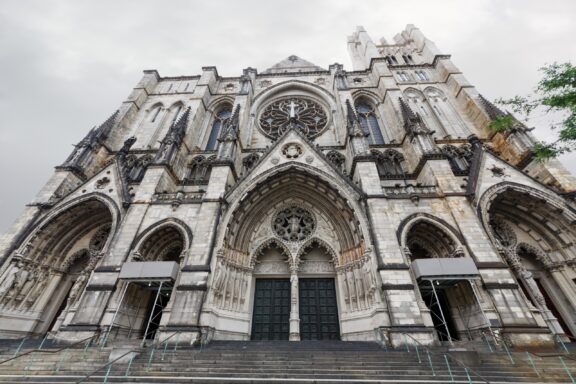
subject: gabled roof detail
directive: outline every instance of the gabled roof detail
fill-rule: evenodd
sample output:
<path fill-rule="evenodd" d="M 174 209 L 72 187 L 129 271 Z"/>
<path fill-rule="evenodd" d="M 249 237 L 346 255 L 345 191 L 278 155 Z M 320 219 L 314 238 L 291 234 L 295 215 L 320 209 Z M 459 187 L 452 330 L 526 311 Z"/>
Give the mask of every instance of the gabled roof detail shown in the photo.
<path fill-rule="evenodd" d="M 292 55 L 281 61 L 269 68 L 262 73 L 291 73 L 304 72 L 321 71 L 326 70 L 314 64 L 295 55 Z"/>
<path fill-rule="evenodd" d="M 287 129 L 260 158 L 255 166 L 245 175 L 225 194 L 225 199 L 230 199 L 232 195 L 236 195 L 248 185 L 259 175 L 270 171 L 274 168 L 281 166 L 286 163 L 298 163 L 308 168 L 314 168 L 335 180 L 341 180 L 342 186 L 346 185 L 350 191 L 358 196 L 363 196 L 364 192 L 357 186 L 352 181 L 349 177 L 343 174 L 337 169 L 317 146 L 304 135 L 296 129 Z M 286 144 L 298 143 L 297 144 L 303 152 L 294 155 L 283 152 L 292 148 L 286 148 Z"/>

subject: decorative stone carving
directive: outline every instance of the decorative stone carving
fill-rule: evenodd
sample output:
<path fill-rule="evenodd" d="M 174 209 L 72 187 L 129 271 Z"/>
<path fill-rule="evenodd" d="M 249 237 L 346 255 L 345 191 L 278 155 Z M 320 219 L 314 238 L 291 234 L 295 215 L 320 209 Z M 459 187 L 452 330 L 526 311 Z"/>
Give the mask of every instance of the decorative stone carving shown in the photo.
<path fill-rule="evenodd" d="M 517 241 L 516 235 L 514 231 L 510 225 L 501 219 L 495 218 L 490 221 L 490 225 L 492 229 L 495 236 L 502 246 L 506 248 L 510 248 L 515 246 Z"/>
<path fill-rule="evenodd" d="M 268 137 L 272 139 L 276 139 L 289 129 L 297 129 L 309 138 L 315 137 L 322 133 L 326 127 L 328 119 L 325 110 L 321 105 L 314 101 L 306 98 L 298 97 L 291 97 L 278 100 L 268 105 L 261 114 L 259 119 L 261 131 Z"/>
<path fill-rule="evenodd" d="M 96 183 L 95 187 L 98 189 L 103 189 L 109 184 L 111 180 L 108 177 L 104 177 L 96 181 Z"/>
<path fill-rule="evenodd" d="M 493 164 L 491 168 L 486 168 L 490 171 L 491 171 L 493 176 L 496 177 L 501 178 L 510 177 L 510 175 L 506 174 L 503 167 L 497 167 L 497 166 Z"/>
<path fill-rule="evenodd" d="M 282 150 L 282 153 L 287 159 L 292 160 L 299 158 L 302 154 L 303 150 L 301 146 L 299 144 L 295 143 L 289 143 L 284 146 Z"/>
<path fill-rule="evenodd" d="M 90 241 L 89 248 L 92 250 L 98 250 L 96 251 L 102 250 L 108 238 L 110 231 L 111 227 L 107 226 L 103 228 L 102 228 L 96 232 L 96 234 L 92 237 Z"/>
<path fill-rule="evenodd" d="M 302 208 L 295 206 L 290 206 L 279 211 L 273 220 L 272 226 L 275 234 L 285 241 L 295 242 L 305 240 L 314 231 L 316 224 L 315 220 L 310 212 Z"/>

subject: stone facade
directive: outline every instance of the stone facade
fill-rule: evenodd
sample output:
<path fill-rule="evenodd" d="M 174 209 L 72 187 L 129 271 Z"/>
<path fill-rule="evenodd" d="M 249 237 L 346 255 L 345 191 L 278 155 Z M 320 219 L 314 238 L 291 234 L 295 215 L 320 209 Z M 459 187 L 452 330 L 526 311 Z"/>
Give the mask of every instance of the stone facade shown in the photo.
<path fill-rule="evenodd" d="M 302 278 L 335 282 L 337 337 L 346 340 L 375 340 L 396 345 L 408 341 L 407 335 L 426 344 L 448 339 L 477 340 L 489 334 L 502 336 L 517 344 L 543 343 L 576 334 L 576 232 L 575 179 L 556 161 L 535 163 L 530 152 L 535 140 L 529 129 L 519 122 L 513 130 L 495 134 L 486 127 L 492 119 L 504 113 L 481 96 L 446 55 L 411 24 L 390 43 L 383 39 L 376 45 L 361 27 L 347 41 L 355 70 L 347 71 L 338 63 L 324 69 L 293 55 L 260 74 L 255 68 L 244 69 L 240 77 L 220 77 L 215 67 L 205 67 L 199 76 L 161 77 L 155 70 L 147 71 L 120 108 L 108 120 L 88 133 L 0 241 L 0 334 L 6 338 L 48 333 L 59 339 L 76 340 L 101 332 L 111 339 L 142 338 L 152 317 L 156 320 L 154 337 L 179 332 L 181 340 L 250 339 L 254 332 L 256 283 L 260 278 L 289 280 L 286 338 L 300 341 L 307 314 L 302 314 Z M 436 302 L 427 280 L 417 279 L 411 264 L 418 259 L 471 258 L 479 275 L 436 281 L 442 297 Z M 178 263 L 178 276 L 155 291 L 159 281 L 130 281 L 119 276 L 127 261 L 146 263 L 161 261 Z"/>

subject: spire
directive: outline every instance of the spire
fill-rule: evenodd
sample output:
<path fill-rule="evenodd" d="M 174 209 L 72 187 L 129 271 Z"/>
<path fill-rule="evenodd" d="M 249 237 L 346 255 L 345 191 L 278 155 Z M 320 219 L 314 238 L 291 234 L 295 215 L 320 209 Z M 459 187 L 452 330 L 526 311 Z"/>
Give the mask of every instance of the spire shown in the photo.
<path fill-rule="evenodd" d="M 501 110 L 495 105 L 480 94 L 479 95 L 479 99 L 481 104 L 486 112 L 492 121 L 493 120 L 500 116 L 504 116 L 507 114 Z"/>
<path fill-rule="evenodd" d="M 75 148 L 61 167 L 65 169 L 69 169 L 83 175 L 84 167 L 90 160 L 92 151 L 104 142 L 108 137 L 116 121 L 119 110 L 116 110 L 113 114 L 98 127 L 93 127 L 79 143 L 73 147 Z"/>
<path fill-rule="evenodd" d="M 349 100 L 346 100 L 347 120 L 347 128 L 349 136 L 358 137 L 365 137 L 369 135 L 363 130 L 358 117 L 352 105 Z"/>
<path fill-rule="evenodd" d="M 173 158 L 176 151 L 179 148 L 186 131 L 190 110 L 189 106 L 182 115 L 175 121 L 173 123 L 162 141 L 159 149 L 154 160 L 154 163 L 159 164 L 169 164 Z"/>
<path fill-rule="evenodd" d="M 406 102 L 401 98 L 399 98 L 400 107 L 404 124 L 405 133 L 412 138 L 416 138 L 416 142 L 420 148 L 422 154 L 430 154 L 438 152 L 433 136 L 434 132 L 428 129 L 419 114 L 414 112 Z"/>
<path fill-rule="evenodd" d="M 419 115 L 413 111 L 407 103 L 401 98 L 399 98 L 400 107 L 404 124 L 404 128 L 407 134 L 426 133 L 430 133 L 430 132 Z"/>
<path fill-rule="evenodd" d="M 224 125 L 218 140 L 222 142 L 223 141 L 232 141 L 237 139 L 238 128 L 239 124 L 239 119 L 240 105 L 236 105 L 236 106 L 230 118 L 225 121 Z"/>
<path fill-rule="evenodd" d="M 98 127 L 95 134 L 94 139 L 101 143 L 108 138 L 111 131 L 116 121 L 117 117 L 119 113 L 119 110 L 116 110 L 113 114 Z"/>

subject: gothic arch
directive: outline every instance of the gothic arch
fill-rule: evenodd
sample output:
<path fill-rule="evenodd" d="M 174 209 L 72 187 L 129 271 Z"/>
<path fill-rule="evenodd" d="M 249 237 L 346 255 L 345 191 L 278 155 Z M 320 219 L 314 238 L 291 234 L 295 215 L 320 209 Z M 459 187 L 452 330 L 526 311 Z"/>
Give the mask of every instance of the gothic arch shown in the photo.
<path fill-rule="evenodd" d="M 217 111 L 226 106 L 229 106 L 231 109 L 234 104 L 234 98 L 228 95 L 217 97 L 216 97 L 209 103 L 207 107 L 207 111 L 212 115 L 213 114 Z"/>
<path fill-rule="evenodd" d="M 447 97 L 443 91 L 437 88 L 432 86 L 428 86 L 423 90 L 423 94 L 427 96 L 428 97 L 438 97 L 442 99 L 442 101 L 446 101 Z M 437 92 L 437 96 L 433 94 Z"/>
<path fill-rule="evenodd" d="M 134 251 L 139 252 L 146 241 L 152 236 L 159 231 L 166 228 L 173 228 L 180 233 L 183 241 L 182 249 L 185 250 L 190 248 L 191 242 L 193 237 L 192 232 L 188 225 L 182 221 L 176 218 L 166 218 L 151 225 L 139 234 L 132 242 L 131 250 Z"/>
<path fill-rule="evenodd" d="M 5 264 L 0 272 L 0 276 L 8 279 L 8 283 L 4 283 L 0 291 L 0 304 L 8 311 L 28 312 L 31 320 L 29 331 L 35 333 L 46 332 L 60 314 L 64 304 L 71 293 L 71 288 L 79 272 L 85 271 L 84 278 L 92 271 L 107 249 L 115 233 L 120 214 L 114 202 L 109 197 L 94 193 L 60 203 L 35 225 L 18 249 Z M 99 237 L 98 241 L 94 241 L 95 236 Z M 71 271 L 71 265 L 76 267 Z"/>
<path fill-rule="evenodd" d="M 262 252 L 266 249 L 272 246 L 275 246 L 282 251 L 282 255 L 287 259 L 285 261 L 290 265 L 292 265 L 292 258 L 290 249 L 281 241 L 275 237 L 271 237 L 261 242 L 255 249 L 250 256 L 250 260 L 249 264 L 252 268 L 254 266 L 259 256 L 261 256 Z"/>
<path fill-rule="evenodd" d="M 449 253 L 444 256 L 450 256 L 466 248 L 464 239 L 460 233 L 452 226 L 442 219 L 426 213 L 416 213 L 405 218 L 400 224 L 397 231 L 397 237 L 400 244 L 403 249 L 410 249 L 410 237 L 412 230 L 418 226 L 424 224 L 436 232 L 430 231 L 430 239 L 434 238 L 438 241 L 438 245 L 441 245 L 442 249 L 450 249 Z"/>
<path fill-rule="evenodd" d="M 540 249 L 528 243 L 520 242 L 515 247 L 516 254 L 520 257 L 524 254 L 528 254 L 534 257 L 543 267 L 547 267 L 551 266 L 552 262 L 548 255 L 547 255 Z"/>
<path fill-rule="evenodd" d="M 296 257 L 295 264 L 298 265 L 301 263 L 301 258 L 304 254 L 313 244 L 317 244 L 319 247 L 324 249 L 330 256 L 331 260 L 334 264 L 334 267 L 338 266 L 339 264 L 338 256 L 330 244 L 324 240 L 316 236 L 314 236 L 304 242 L 299 248 Z"/>
<path fill-rule="evenodd" d="M 376 164 L 379 176 L 384 177 L 404 176 L 406 172 L 404 164 L 405 159 L 402 153 L 392 149 L 388 149 L 383 152 L 376 150 L 372 150 L 371 153 L 376 159 Z"/>
<path fill-rule="evenodd" d="M 160 112 L 165 109 L 165 108 L 164 104 L 160 101 L 156 101 L 158 102 L 155 102 L 148 108 L 146 110 L 145 120 L 148 122 L 156 122 L 158 121 L 157 117 L 158 117 Z"/>
<path fill-rule="evenodd" d="M 546 239 L 549 246 L 556 244 L 563 246 L 569 246 L 572 241 L 567 242 L 556 233 L 562 229 L 574 240 L 576 234 L 570 223 L 576 222 L 576 210 L 570 205 L 553 193 L 532 187 L 511 182 L 502 182 L 487 189 L 477 201 L 477 213 L 485 230 L 493 244 L 499 244 L 489 224 L 492 217 L 497 213 L 501 216 L 511 217 L 525 222 L 538 231 Z M 521 198 L 523 205 L 513 206 L 508 201 Z M 506 208 L 505 216 L 502 208 Z"/>
<path fill-rule="evenodd" d="M 207 123 L 203 140 L 206 150 L 216 150 L 218 146 L 218 140 L 226 121 L 231 117 L 233 110 L 233 102 L 229 102 L 227 97 L 226 99 L 220 99 L 214 104 L 212 109 L 210 110 L 206 119 Z"/>
<path fill-rule="evenodd" d="M 94 192 L 87 194 L 77 198 L 62 202 L 57 205 L 37 224 L 33 226 L 27 231 L 28 233 L 25 238 L 20 244 L 17 249 L 17 253 L 24 255 L 28 252 L 29 244 L 42 234 L 51 223 L 66 214 L 74 214 L 73 210 L 82 210 L 82 205 L 94 203 L 106 208 L 110 215 L 110 222 L 111 230 L 103 249 L 107 249 L 116 232 L 117 226 L 121 218 L 120 210 L 115 202 L 109 197 L 103 194 Z"/>
<path fill-rule="evenodd" d="M 382 102 L 381 97 L 375 93 L 367 90 L 357 90 L 352 93 L 353 104 L 355 105 L 358 101 L 366 100 L 370 103 L 376 106 L 377 106 Z"/>
<path fill-rule="evenodd" d="M 221 247 L 235 249 L 242 252 L 249 253 L 249 245 L 254 230 L 270 207 L 292 198 L 299 198 L 310 203 L 330 221 L 330 225 L 336 230 L 335 236 L 339 240 L 340 249 L 347 250 L 357 247 L 365 247 L 370 238 L 367 229 L 367 222 L 364 216 L 364 211 L 358 202 L 361 195 L 341 180 L 335 180 L 320 170 L 298 163 L 286 163 L 269 170 L 231 191 L 225 198 L 229 203 L 229 207 L 222 221 L 222 228 L 226 228 L 219 235 L 218 243 Z M 334 188 L 333 185 L 340 185 L 340 188 Z"/>

